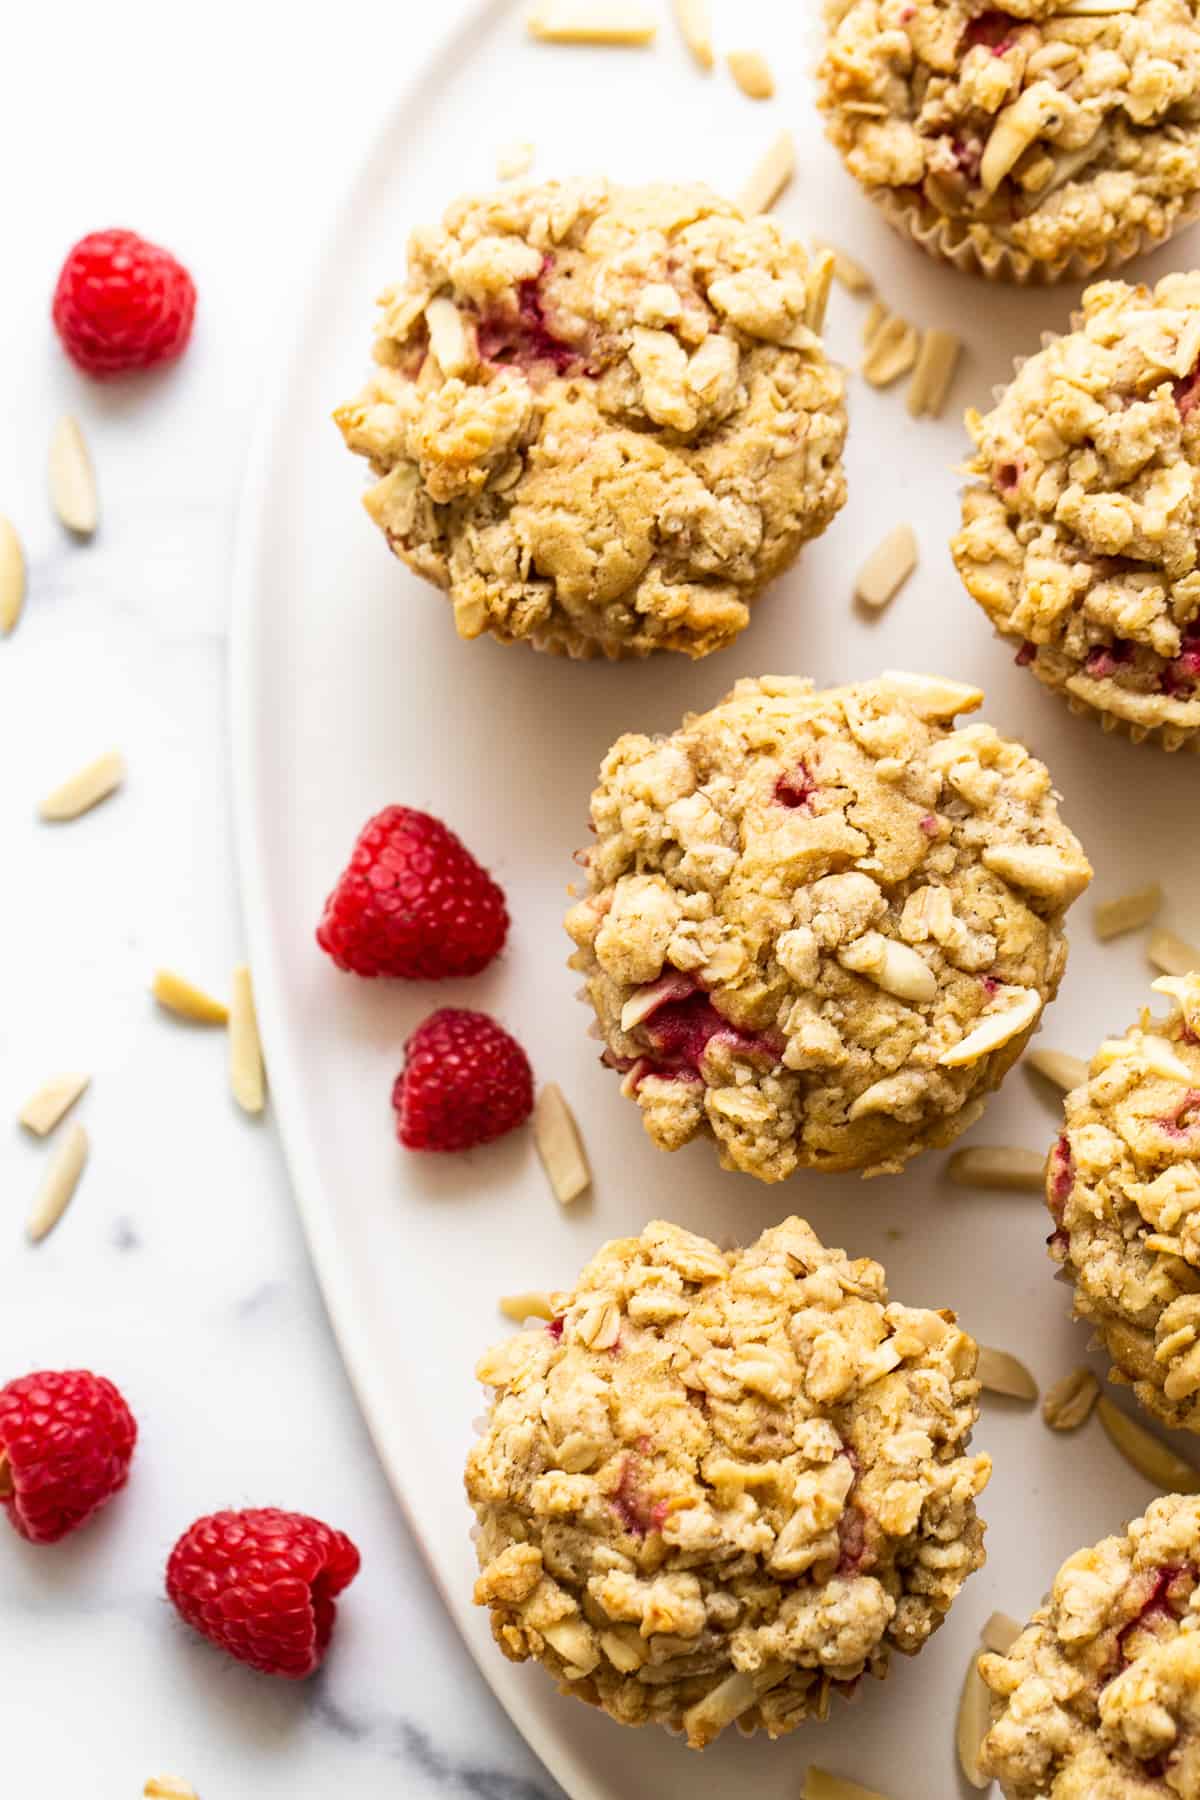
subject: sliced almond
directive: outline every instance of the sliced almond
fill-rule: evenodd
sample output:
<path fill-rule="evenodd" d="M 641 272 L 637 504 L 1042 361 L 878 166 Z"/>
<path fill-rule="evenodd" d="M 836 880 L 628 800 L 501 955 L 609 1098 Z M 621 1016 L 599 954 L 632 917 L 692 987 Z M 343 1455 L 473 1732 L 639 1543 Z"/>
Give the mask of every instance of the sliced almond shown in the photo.
<path fill-rule="evenodd" d="M 13 630 L 22 612 L 26 588 L 26 568 L 23 547 L 15 528 L 7 518 L 0 516 L 0 634 L 6 635 Z"/>
<path fill-rule="evenodd" d="M 866 269 L 847 253 L 832 244 L 822 244 L 818 246 L 829 251 L 834 257 L 833 273 L 836 279 L 843 288 L 857 296 L 865 296 L 874 293 L 874 280 Z M 886 310 L 880 306 L 881 314 Z"/>
<path fill-rule="evenodd" d="M 1064 1052 L 1047 1048 L 1029 1050 L 1025 1057 L 1025 1063 L 1065 1093 L 1083 1085 L 1088 1080 L 1088 1066 L 1083 1060 Z"/>
<path fill-rule="evenodd" d="M 805 1777 L 802 1800 L 885 1800 L 884 1796 L 878 1792 L 824 1770 L 815 1765 L 809 1765 Z"/>
<path fill-rule="evenodd" d="M 911 711 L 919 718 L 926 720 L 951 720 L 960 713 L 974 711 L 983 701 L 983 690 L 945 678 L 895 670 L 885 670 L 878 679 L 880 684 L 901 696 Z"/>
<path fill-rule="evenodd" d="M 551 1320 L 555 1315 L 548 1295 L 540 1291 L 529 1291 L 501 1297 L 498 1303 L 500 1312 L 511 1321 L 520 1324 L 531 1318 L 547 1321 Z"/>
<path fill-rule="evenodd" d="M 188 1783 L 171 1776 L 158 1776 L 147 1781 L 143 1790 L 144 1800 L 200 1800 L 197 1792 Z"/>
<path fill-rule="evenodd" d="M 70 1126 L 62 1140 L 52 1152 L 26 1224 L 27 1235 L 31 1242 L 40 1242 L 59 1221 L 73 1197 L 88 1155 L 88 1137 L 82 1126 L 76 1123 Z"/>
<path fill-rule="evenodd" d="M 70 530 L 81 536 L 91 536 L 97 528 L 99 516 L 98 494 L 90 453 L 81 428 L 74 416 L 64 415 L 57 423 L 51 441 L 49 456 L 49 479 L 52 504 L 61 522 Z"/>
<path fill-rule="evenodd" d="M 1093 915 L 1096 934 L 1103 942 L 1123 934 L 1140 929 L 1149 923 L 1156 916 L 1163 902 L 1163 890 L 1157 882 L 1109 901 L 1096 903 Z"/>
<path fill-rule="evenodd" d="M 913 1003 L 926 1003 L 936 996 L 937 982 L 932 970 L 918 952 L 907 945 L 888 939 L 878 932 L 871 931 L 838 950 L 837 959 L 844 968 L 864 976 L 886 991 Z"/>
<path fill-rule="evenodd" d="M 981 1630 L 980 1639 L 986 1649 L 996 1654 L 1006 1655 L 1021 1633 L 1023 1628 L 1019 1622 L 1004 1612 L 998 1611 L 991 1614 Z"/>
<path fill-rule="evenodd" d="M 38 1136 L 46 1136 L 57 1126 L 88 1087 L 91 1078 L 88 1074 L 70 1073 L 49 1079 L 26 1101 L 18 1116 L 20 1124 Z"/>
<path fill-rule="evenodd" d="M 1151 934 L 1147 947 L 1147 954 L 1152 964 L 1168 975 L 1177 976 L 1200 970 L 1200 951 L 1171 932 L 1160 929 Z"/>
<path fill-rule="evenodd" d="M 535 152 L 533 143 L 526 141 L 517 141 L 504 147 L 497 153 L 496 170 L 498 180 L 505 181 L 516 179 L 528 172 L 533 163 Z"/>
<path fill-rule="evenodd" d="M 1011 1147 L 978 1145 L 956 1151 L 949 1159 L 946 1172 L 950 1182 L 962 1187 L 1037 1192 L 1042 1192 L 1045 1184 L 1045 1158 L 1029 1150 Z"/>
<path fill-rule="evenodd" d="M 805 314 L 805 326 L 811 332 L 819 334 L 823 329 L 834 269 L 834 257 L 832 252 L 822 251 L 815 255 L 810 265 L 808 280 L 808 290 Z"/>
<path fill-rule="evenodd" d="M 863 345 L 865 350 L 869 350 L 876 334 L 890 316 L 888 310 L 881 300 L 873 299 L 869 307 L 863 324 Z"/>
<path fill-rule="evenodd" d="M 1100 1390 L 1099 1382 L 1093 1371 L 1081 1365 L 1061 1378 L 1048 1389 L 1042 1403 L 1043 1418 L 1051 1429 L 1062 1431 L 1074 1430 L 1086 1422 L 1099 1396 Z"/>
<path fill-rule="evenodd" d="M 157 1002 L 167 1010 L 177 1015 L 199 1023 L 226 1024 L 230 1015 L 223 1001 L 216 999 L 172 971 L 161 969 L 155 972 L 151 990 Z"/>
<path fill-rule="evenodd" d="M 449 378 L 460 377 L 474 366 L 475 357 L 458 309 L 452 300 L 443 295 L 430 300 L 425 309 L 424 316 L 428 328 L 430 348 L 443 374 Z"/>
<path fill-rule="evenodd" d="M 861 373 L 872 386 L 879 388 L 886 387 L 913 368 L 917 358 L 919 341 L 916 330 L 905 320 L 897 315 L 890 315 L 876 329 L 867 347 L 861 366 Z"/>
<path fill-rule="evenodd" d="M 230 1084 L 236 1103 L 247 1113 L 256 1114 L 262 1112 L 265 1102 L 265 1075 L 250 970 L 246 965 L 240 965 L 233 971 L 228 1023 Z"/>
<path fill-rule="evenodd" d="M 942 1052 L 938 1059 L 940 1066 L 951 1067 L 964 1066 L 994 1051 L 1026 1030 L 1036 1019 L 1041 1009 L 1041 998 L 1034 989 L 1020 990 L 1018 1001 L 1003 1010 L 988 1015 L 957 1044 Z"/>
<path fill-rule="evenodd" d="M 733 50 L 728 53 L 727 62 L 731 74 L 737 86 L 748 97 L 758 100 L 771 99 L 775 92 L 775 82 L 769 66 L 764 56 L 756 50 Z"/>
<path fill-rule="evenodd" d="M 707 0 L 673 0 L 675 18 L 681 35 L 687 48 L 699 66 L 707 70 L 713 68 L 714 58 L 710 11 Z"/>
<path fill-rule="evenodd" d="M 1200 1493 L 1200 1470 L 1179 1456 L 1145 1427 L 1115 1406 L 1106 1396 L 1100 1396 L 1096 1403 L 1096 1410 L 1106 1434 L 1119 1452 L 1146 1480 L 1164 1492 L 1190 1494 Z"/>
<path fill-rule="evenodd" d="M 533 1116 L 533 1132 L 535 1144 L 556 1198 L 563 1205 L 571 1203 L 585 1191 L 591 1182 L 591 1174 L 576 1122 L 570 1108 L 557 1084 L 550 1082 L 544 1084 L 537 1098 Z"/>
<path fill-rule="evenodd" d="M 907 397 L 907 407 L 911 416 L 941 416 L 962 349 L 962 341 L 953 333 L 937 328 L 928 328 L 923 333 Z"/>
<path fill-rule="evenodd" d="M 903 524 L 893 529 L 876 547 L 861 566 L 856 579 L 855 590 L 856 598 L 864 604 L 877 608 L 887 604 L 895 595 L 913 572 L 917 563 L 917 544 L 915 534 L 910 524 Z"/>
<path fill-rule="evenodd" d="M 540 41 L 556 43 L 610 46 L 644 46 L 654 42 L 657 28 L 654 16 L 639 0 L 541 0 L 527 18 L 528 34 Z"/>
<path fill-rule="evenodd" d="M 991 1786 L 991 1777 L 982 1770 L 979 1753 L 989 1728 L 991 1708 L 990 1691 L 978 1671 L 976 1656 L 972 1654 L 963 1681 L 956 1719 L 956 1745 L 960 1768 L 967 1782 L 978 1791 Z"/>
<path fill-rule="evenodd" d="M 991 195 L 1045 127 L 1062 109 L 1062 99 L 1052 81 L 1043 79 L 1026 88 L 1019 97 L 997 114 L 980 161 L 978 178 L 984 192 Z"/>
<path fill-rule="evenodd" d="M 124 781 L 126 771 L 123 757 L 117 752 L 108 752 L 83 768 L 45 796 L 39 806 L 40 817 L 47 822 L 64 822 L 73 820 L 85 813 L 116 791 Z"/>
<path fill-rule="evenodd" d="M 1081 855 L 1072 856 L 1049 844 L 1004 844 L 987 845 L 980 856 L 984 866 L 1007 882 L 1039 897 L 1067 905 L 1085 889 L 1091 879 L 1091 867 Z"/>
<path fill-rule="evenodd" d="M 764 1694 L 784 1680 L 791 1671 L 791 1665 L 782 1660 L 765 1662 L 754 1674 L 736 1669 L 688 1709 L 683 1718 L 689 1743 L 698 1747 L 706 1746 L 725 1726 L 731 1724 L 751 1707 Z"/>
<path fill-rule="evenodd" d="M 1031 1373 L 1016 1357 L 1005 1351 L 981 1345 L 978 1351 L 977 1376 L 983 1388 L 991 1392 L 1022 1400 L 1036 1400 L 1038 1396 L 1037 1384 Z"/>
<path fill-rule="evenodd" d="M 790 132 L 782 130 L 774 140 L 755 169 L 739 195 L 738 204 L 744 215 L 748 217 L 770 211 L 790 182 L 795 170 L 795 149 L 794 140 Z"/>

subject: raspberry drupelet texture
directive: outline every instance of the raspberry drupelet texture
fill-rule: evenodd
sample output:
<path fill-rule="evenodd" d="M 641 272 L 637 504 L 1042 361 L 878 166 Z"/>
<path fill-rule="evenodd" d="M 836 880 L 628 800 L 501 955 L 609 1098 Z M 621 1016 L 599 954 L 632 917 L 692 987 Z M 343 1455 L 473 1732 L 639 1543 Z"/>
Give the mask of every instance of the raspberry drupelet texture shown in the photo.
<path fill-rule="evenodd" d="M 1074 1311 L 1097 1331 L 1113 1361 L 1112 1379 L 1132 1385 L 1139 1402 L 1168 1425 L 1200 1432 L 1200 974 L 1161 978 L 1153 985 L 1173 1001 L 1171 1017 L 1157 1020 L 1146 1014 L 1121 1037 L 1105 1041 L 1091 1063 L 1088 1080 L 1066 1097 L 1064 1130 L 1048 1161 L 1046 1194 L 1055 1227 L 1049 1242 L 1051 1254 L 1074 1289 Z"/>
<path fill-rule="evenodd" d="M 1085 291 L 1075 329 L 1029 357 L 988 414 L 967 413 L 976 449 L 968 468 L 976 478 L 963 497 L 963 525 L 951 547 L 962 580 L 999 632 L 1019 647 L 1016 657 L 1073 710 L 1169 750 L 1200 747 L 1200 507 L 1196 495 L 1200 461 L 1200 273 L 1167 275 L 1152 289 L 1114 281 L 1096 284 Z"/>
<path fill-rule="evenodd" d="M 70 250 L 58 278 L 52 305 L 52 318 L 65 351 L 83 372 L 99 380 L 150 367 L 179 358 L 190 339 L 196 303 L 195 287 L 188 272 L 170 253 L 127 230 L 107 230 L 86 235 Z"/>
<path fill-rule="evenodd" d="M 271 1508 L 220 1512 L 196 1520 L 171 1551 L 166 1574 L 167 1595 L 186 1622 L 221 1650 L 262 1673 L 297 1679 L 313 1674 L 326 1654 L 336 1618 L 336 1598 L 356 1577 L 360 1564 L 359 1552 L 347 1536 L 306 1515 Z"/>
<path fill-rule="evenodd" d="M 393 1087 L 398 1139 L 407 1149 L 429 1151 L 462 1151 L 490 1142 L 523 1124 L 532 1112 L 534 1096 L 533 1075 L 527 1056 L 516 1040 L 485 1013 L 448 1007 L 435 1012 L 412 1033 L 405 1046 L 405 1064 Z"/>
<path fill-rule="evenodd" d="M 0 1389 L 0 1499 L 17 1533 L 35 1544 L 54 1543 L 88 1521 L 126 1482 L 137 1436 L 137 1425 L 118 1389 L 107 1379 L 83 1370 L 38 1372 L 13 1380 Z"/>
<path fill-rule="evenodd" d="M 941 1623 L 966 1577 L 985 1560 L 975 1501 L 990 1476 L 989 1458 L 965 1453 L 978 1410 L 975 1345 L 949 1313 L 889 1303 L 882 1267 L 823 1246 L 803 1220 L 790 1218 L 746 1249 L 727 1251 L 664 1221 L 602 1247 L 571 1291 L 552 1295 L 553 1323 L 520 1333 L 484 1356 L 476 1373 L 494 1395 L 486 1430 L 467 1458 L 466 1489 L 478 1519 L 476 1603 L 489 1607 L 494 1637 L 506 1657 L 541 1661 L 564 1692 L 599 1706 L 621 1723 L 679 1728 L 701 1749 L 730 1724 L 780 1737 L 808 1718 L 825 1718 L 834 1692 L 851 1693 L 864 1675 L 885 1676 L 892 1651 L 915 1654 Z"/>
<path fill-rule="evenodd" d="M 340 968 L 368 978 L 382 976 L 427 980 L 477 975 L 503 948 L 510 923 L 503 892 L 452 831 L 433 816 L 404 806 L 389 806 L 369 820 L 358 837 L 349 863 L 328 899 L 317 932 L 317 941 Z"/>
<path fill-rule="evenodd" d="M 395 553 L 420 575 L 449 592 L 457 630 L 576 656 L 639 656 L 664 648 L 700 657 L 727 645 L 745 627 L 755 597 L 830 521 L 845 500 L 843 379 L 825 357 L 819 334 L 831 270 L 829 256 L 812 258 L 768 216 L 749 219 L 701 185 L 616 188 L 599 180 L 520 185 L 455 203 L 440 225 L 413 233 L 407 279 L 384 294 L 376 344 L 377 372 L 361 397 L 335 414 L 348 447 L 368 460 L 375 478 L 365 504 Z"/>
<path fill-rule="evenodd" d="M 1071 1556 L 1056 1573 L 1049 1598 L 1005 1655 L 984 1654 L 979 1668 L 993 1695 L 993 1724 L 980 1752 L 984 1772 L 1000 1781 L 1009 1800 L 1191 1800 L 1200 1792 L 1200 1499 L 1168 1495 L 1155 1501 L 1123 1531 Z"/>
<path fill-rule="evenodd" d="M 715 1139 L 723 1165 L 775 1182 L 801 1167 L 892 1171 L 923 1147 L 947 1144 L 973 1121 L 1032 1033 L 1065 968 L 1064 914 L 1092 874 L 1080 845 L 1060 820 L 1046 767 L 983 723 L 953 729 L 953 717 L 980 704 L 981 691 L 935 677 L 898 674 L 822 692 L 800 678 L 743 679 L 713 711 L 688 717 L 669 738 L 626 735 L 608 752 L 590 808 L 595 842 L 583 853 L 589 890 L 566 917 L 605 1051 L 658 1146 L 675 1150 L 699 1134 Z"/>

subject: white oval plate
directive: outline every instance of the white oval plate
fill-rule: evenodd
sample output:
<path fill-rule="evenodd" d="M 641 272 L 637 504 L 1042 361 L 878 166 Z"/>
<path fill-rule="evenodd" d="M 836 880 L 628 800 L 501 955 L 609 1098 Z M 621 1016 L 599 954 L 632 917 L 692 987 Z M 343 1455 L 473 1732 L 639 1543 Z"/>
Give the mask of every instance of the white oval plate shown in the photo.
<path fill-rule="evenodd" d="M 1113 1528 L 1152 1497 L 1092 1424 L 1076 1437 L 1051 1435 L 1031 1409 L 989 1400 L 976 1438 L 997 1460 L 985 1505 L 990 1559 L 917 1663 L 898 1662 L 888 1683 L 776 1746 L 728 1734 L 700 1759 L 662 1732 L 626 1732 L 501 1657 L 470 1597 L 475 1567 L 460 1472 L 481 1399 L 471 1371 L 478 1352 L 507 1329 L 495 1310 L 500 1293 L 565 1284 L 600 1242 L 663 1215 L 727 1241 L 749 1238 L 791 1210 L 807 1216 L 827 1240 L 885 1261 L 894 1294 L 913 1303 L 955 1306 L 980 1339 L 1019 1352 L 1046 1385 L 1086 1355 L 1042 1246 L 1047 1224 L 1037 1199 L 949 1190 L 935 1154 L 882 1181 L 808 1175 L 774 1190 L 720 1171 L 706 1145 L 667 1159 L 651 1147 L 588 1036 L 560 918 L 597 765 L 622 729 L 670 729 L 684 710 L 712 704 L 741 673 L 808 672 L 825 685 L 901 666 L 949 673 L 987 688 L 986 716 L 1045 756 L 1096 867 L 1098 896 L 1163 878 L 1171 925 L 1200 936 L 1200 835 L 1194 830 L 1200 764 L 1114 739 L 1073 718 L 1020 669 L 961 590 L 945 547 L 955 523 L 962 406 L 980 403 L 1043 329 L 1064 327 L 1075 292 L 1009 293 L 935 267 L 891 236 L 822 142 L 792 4 L 729 7 L 739 39 L 769 46 L 782 98 L 760 107 L 691 67 L 667 20 L 652 52 L 553 49 L 528 43 L 513 6 L 476 4 L 388 122 L 348 196 L 299 311 L 299 329 L 251 462 L 236 571 L 234 715 L 240 861 L 272 1094 L 311 1248 L 343 1353 L 384 1464 L 479 1665 L 521 1731 L 575 1800 L 796 1798 L 809 1759 L 905 1800 L 959 1793 L 951 1739 L 958 1683 L 982 1622 L 996 1606 L 1024 1616 L 1065 1554 Z M 606 170 L 619 179 L 698 177 L 736 192 L 775 130 L 787 122 L 798 136 L 800 173 L 780 212 L 794 227 L 841 242 L 875 272 L 889 301 L 917 321 L 958 328 L 969 346 L 943 422 L 910 422 L 900 387 L 880 396 L 853 379 L 848 507 L 767 600 L 738 646 L 705 664 L 665 658 L 638 666 L 576 665 L 487 642 L 458 643 L 446 602 L 395 562 L 358 505 L 365 472 L 344 450 L 328 413 L 358 388 L 368 365 L 374 294 L 402 271 L 406 233 L 462 190 L 492 185 L 497 147 L 530 137 L 542 175 Z M 428 987 L 360 982 L 337 972 L 312 941 L 322 902 L 368 814 L 401 800 L 447 819 L 506 885 L 514 921 L 510 951 L 477 982 Z M 395 1145 L 388 1095 L 406 1032 L 430 1010 L 447 1002 L 491 1009 L 516 1031 L 541 1077 L 558 1079 L 576 1108 L 596 1171 L 594 1195 L 564 1212 L 550 1196 L 527 1131 L 468 1157 L 419 1159 Z M 1070 971 L 1040 1040 L 1083 1055 L 1150 998 L 1142 940 L 1096 945 L 1086 898 L 1075 911 Z M 917 526 L 923 561 L 912 582 L 881 618 L 857 615 L 850 598 L 855 567 L 887 528 L 906 518 Z M 971 1139 L 1046 1148 L 1056 1131 L 1052 1100 L 1018 1069 Z M 830 313 L 833 350 L 854 363 L 864 308 L 838 292 Z M 1186 249 L 1168 247 L 1142 275 L 1184 265 Z"/>

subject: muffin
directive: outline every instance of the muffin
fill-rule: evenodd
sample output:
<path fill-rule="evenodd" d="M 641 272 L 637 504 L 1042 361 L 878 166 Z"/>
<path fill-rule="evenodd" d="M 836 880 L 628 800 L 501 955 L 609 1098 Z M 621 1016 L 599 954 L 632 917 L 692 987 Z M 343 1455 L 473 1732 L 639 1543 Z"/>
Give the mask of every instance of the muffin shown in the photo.
<path fill-rule="evenodd" d="M 830 521 L 846 499 L 841 454 L 846 428 L 842 376 L 826 359 L 819 336 L 833 259 L 814 259 L 770 217 L 749 218 L 701 185 L 616 188 L 599 180 L 513 187 L 453 204 L 441 225 L 412 235 L 407 280 L 383 294 L 374 355 L 380 367 L 360 398 L 334 415 L 350 448 L 369 460 L 374 478 L 364 502 L 396 555 L 450 595 L 457 630 L 580 657 L 630 657 L 668 648 L 698 658 L 728 645 L 748 622 L 752 601 Z"/>
<path fill-rule="evenodd" d="M 954 715 L 979 706 L 980 690 L 934 677 L 892 673 L 856 685 L 819 691 L 804 678 L 743 679 L 713 711 L 688 717 L 671 737 L 623 736 L 605 758 L 590 810 L 595 843 L 579 855 L 589 885 L 566 919 L 606 1051 L 657 1146 L 674 1151 L 698 1135 L 714 1138 L 723 1166 L 776 1182 L 800 1167 L 892 1172 L 923 1147 L 946 1145 L 979 1115 L 983 1098 L 1017 1058 L 1057 987 L 1067 959 L 1062 917 L 1092 875 L 1080 845 L 1059 818 L 1047 768 L 985 724 L 953 729 Z"/>
<path fill-rule="evenodd" d="M 978 479 L 963 496 L 963 524 L 951 547 L 960 576 L 1000 633 L 1019 643 L 1018 658 L 1077 712 L 1094 714 L 1106 730 L 1123 729 L 1138 742 L 1150 737 L 1170 751 L 1200 742 L 1200 570 L 1197 559 L 1197 503 L 1193 492 L 1200 460 L 1200 273 L 1167 275 L 1153 290 L 1109 281 L 1087 289 L 1077 327 L 1027 360 L 988 414 L 967 413 L 976 449 L 967 469 Z"/>
<path fill-rule="evenodd" d="M 990 1476 L 989 1458 L 965 1453 L 978 1411 L 975 1346 L 950 1313 L 889 1304 L 882 1267 L 823 1246 L 807 1224 L 793 1216 L 745 1249 L 728 1251 L 663 1221 L 602 1247 L 571 1292 L 552 1295 L 553 1321 L 521 1333 L 483 1357 L 477 1374 L 495 1392 L 486 1429 L 468 1456 L 465 1486 L 478 1519 L 476 1603 L 489 1607 L 495 1640 L 509 1659 L 541 1661 L 564 1692 L 599 1706 L 620 1724 L 664 1724 L 701 1749 L 731 1723 L 776 1737 L 828 1712 L 832 1692 L 852 1693 L 865 1673 L 884 1678 L 893 1649 L 914 1655 L 942 1621 L 965 1578 L 985 1560 L 975 1500 Z"/>
<path fill-rule="evenodd" d="M 1200 188 L 1200 21 L 1188 0 L 1013 0 L 1003 11 L 974 0 L 826 0 L 827 43 L 819 74 L 819 96 L 829 135 L 849 169 L 891 220 L 928 251 L 969 271 L 1026 282 L 1083 277 L 1154 246 L 1195 216 Z"/>
<path fill-rule="evenodd" d="M 1160 1022 L 1146 1015 L 1122 1037 L 1103 1043 L 1092 1062 L 1087 1082 L 1066 1096 L 1064 1129 L 1047 1165 L 1047 1201 L 1056 1224 L 1049 1250 L 1074 1290 L 1074 1313 L 1094 1326 L 1113 1361 L 1112 1379 L 1131 1384 L 1140 1403 L 1168 1425 L 1200 1431 L 1200 974 L 1160 978 L 1153 986 L 1173 999 L 1173 1016 Z"/>
<path fill-rule="evenodd" d="M 1200 1499 L 1173 1495 L 1157 1499 L 1123 1531 L 1071 1556 L 1057 1572 L 1050 1596 L 1005 1655 L 985 1654 L 978 1667 L 993 1696 L 994 1723 L 982 1746 L 980 1765 L 1016 1800 L 1193 1800 L 1200 1791 L 1200 1734 L 1196 1730 L 1200 1688 Z"/>

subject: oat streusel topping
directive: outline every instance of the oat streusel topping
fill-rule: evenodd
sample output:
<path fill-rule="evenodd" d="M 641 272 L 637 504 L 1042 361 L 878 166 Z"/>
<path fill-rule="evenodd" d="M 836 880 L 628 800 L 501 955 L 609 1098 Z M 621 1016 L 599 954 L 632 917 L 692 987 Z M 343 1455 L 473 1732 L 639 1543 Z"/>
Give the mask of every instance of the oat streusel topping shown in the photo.
<path fill-rule="evenodd" d="M 952 245 L 972 245 L 986 269 L 1005 258 L 1019 279 L 1034 271 L 1055 277 L 1075 258 L 1091 270 L 1165 237 L 1191 208 L 1200 187 L 1200 29 L 1193 0 L 1073 0 L 1011 0 L 1003 10 L 973 0 L 826 0 L 828 42 L 818 81 L 829 134 L 853 175 L 873 193 L 899 202 L 919 240 L 933 230 Z"/>
<path fill-rule="evenodd" d="M 1021 642 L 1019 658 L 1078 711 L 1094 711 L 1108 730 L 1119 726 L 1140 740 L 1152 734 L 1169 750 L 1200 738 L 1200 570 L 1197 538 L 1200 498 L 1200 273 L 1168 275 L 1154 289 L 1104 281 L 1085 290 L 1079 327 L 1027 360 L 989 414 L 966 416 L 977 449 L 968 467 L 978 480 L 963 496 L 963 527 L 951 545 L 960 576 L 1000 632 Z"/>
<path fill-rule="evenodd" d="M 983 1096 L 1018 1058 L 1066 964 L 1062 918 L 1092 874 L 1081 847 L 1059 818 L 1046 767 L 983 723 L 952 729 L 953 716 L 980 704 L 981 691 L 935 677 L 889 674 L 871 682 L 818 692 L 803 678 L 744 679 L 713 711 L 688 717 L 670 738 L 624 735 L 607 754 L 590 808 L 596 842 L 584 853 L 589 890 L 566 917 L 606 1049 L 658 1146 L 675 1150 L 699 1133 L 715 1137 L 722 1164 L 775 1182 L 800 1166 L 893 1171 L 924 1146 L 946 1144 L 979 1115 Z"/>
<path fill-rule="evenodd" d="M 1104 1042 L 1092 1061 L 1088 1081 L 1066 1097 L 1064 1130 L 1049 1160 L 1045 1193 L 1055 1224 L 1050 1251 L 1074 1285 L 1074 1311 L 1097 1329 L 1114 1361 L 1114 1379 L 1132 1384 L 1139 1402 L 1169 1425 L 1200 1431 L 1200 974 L 1160 978 L 1153 986 L 1173 999 L 1173 1016 L 1157 1021 L 1147 1014 L 1122 1037 Z"/>
<path fill-rule="evenodd" d="M 699 1749 L 732 1722 L 776 1736 L 828 1711 L 832 1690 L 851 1692 L 865 1672 L 883 1678 L 893 1649 L 913 1655 L 939 1625 L 966 1577 L 985 1560 L 975 1502 L 991 1471 L 987 1455 L 964 1455 L 978 1411 L 975 1344 L 948 1313 L 889 1303 L 882 1267 L 823 1246 L 807 1224 L 793 1216 L 745 1249 L 727 1251 L 664 1221 L 605 1245 L 583 1271 L 574 1292 L 552 1295 L 555 1319 L 488 1352 L 477 1373 L 496 1392 L 486 1431 L 468 1456 L 465 1485 L 479 1522 L 477 1603 L 490 1607 L 494 1638 L 510 1659 L 542 1661 L 565 1692 L 600 1706 L 622 1724 L 680 1727 Z"/>
<path fill-rule="evenodd" d="M 1058 1571 L 1048 1600 L 1005 1655 L 984 1654 L 979 1668 L 992 1693 L 997 1716 L 980 1752 L 983 1769 L 1001 1781 L 1009 1800 L 1189 1800 L 1200 1794 L 1200 1499 L 1169 1495 L 1157 1500 L 1122 1533 L 1076 1553 Z"/>
<path fill-rule="evenodd" d="M 407 280 L 383 294 L 375 353 L 379 369 L 361 397 L 335 414 L 349 448 L 369 459 L 375 478 L 364 502 L 396 553 L 419 574 L 449 591 L 460 636 L 494 636 L 576 656 L 625 656 L 672 648 L 697 658 L 727 645 L 748 622 L 750 603 L 830 521 L 845 499 L 843 379 L 824 356 L 819 334 L 831 269 L 829 256 L 814 259 L 770 217 L 749 218 L 701 185 L 617 188 L 600 181 L 519 185 L 453 204 L 441 225 L 413 233 Z"/>

